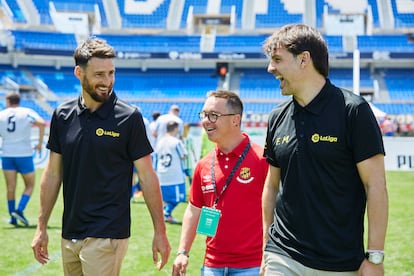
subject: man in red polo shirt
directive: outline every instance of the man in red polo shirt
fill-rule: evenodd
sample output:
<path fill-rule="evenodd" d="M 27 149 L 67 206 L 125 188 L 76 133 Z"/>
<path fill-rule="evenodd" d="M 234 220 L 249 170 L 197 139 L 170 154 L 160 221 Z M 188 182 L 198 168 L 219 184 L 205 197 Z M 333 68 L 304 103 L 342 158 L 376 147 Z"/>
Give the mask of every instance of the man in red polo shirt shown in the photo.
<path fill-rule="evenodd" d="M 261 199 L 263 187 L 268 168 L 268 164 L 263 157 L 263 148 L 249 139 L 248 135 L 242 132 L 240 127 L 243 109 L 243 105 L 237 94 L 229 91 L 215 91 L 209 93 L 202 110 L 199 114 L 204 128 L 209 139 L 216 144 L 215 148 L 204 157 L 196 166 L 190 191 L 190 202 L 184 214 L 180 243 L 173 267 L 173 275 L 181 275 L 185 273 L 187 268 L 190 248 L 197 233 L 206 235 L 206 250 L 204 264 L 201 270 L 201 275 L 222 275 L 242 272 L 246 275 L 259 275 L 262 256 L 262 218 Z"/>

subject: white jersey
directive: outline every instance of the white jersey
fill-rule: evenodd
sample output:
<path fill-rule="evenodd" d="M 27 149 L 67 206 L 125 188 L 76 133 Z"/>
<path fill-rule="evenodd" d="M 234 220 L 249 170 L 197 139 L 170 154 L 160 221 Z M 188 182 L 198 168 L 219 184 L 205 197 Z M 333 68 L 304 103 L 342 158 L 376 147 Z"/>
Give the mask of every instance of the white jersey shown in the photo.
<path fill-rule="evenodd" d="M 155 123 L 156 143 L 157 145 L 159 140 L 164 136 L 167 131 L 167 124 L 172 121 L 174 121 L 178 123 L 178 136 L 183 136 L 184 128 L 184 124 L 182 119 L 177 116 L 173 114 L 167 113 L 169 114 L 164 114 L 158 117 Z"/>
<path fill-rule="evenodd" d="M 148 119 L 147 118 L 143 116 L 143 118 L 142 116 L 144 124 L 146 131 L 146 135 L 150 143 L 154 150 L 154 146 L 152 137 L 153 137 L 151 133 L 150 127 L 150 123 Z"/>
<path fill-rule="evenodd" d="M 31 128 L 34 121 L 41 117 L 35 111 L 29 108 L 21 107 L 10 107 L 0 111 L 0 135 L 2 138 L 2 156 L 7 157 L 25 157 L 33 155 L 33 148 L 31 142 Z"/>
<path fill-rule="evenodd" d="M 185 178 L 183 170 L 183 162 L 182 158 L 187 157 L 187 152 L 182 141 L 175 137 L 169 135 L 165 135 L 158 141 L 155 152 L 156 154 L 156 170 L 159 181 L 161 186 L 168 185 L 173 185 L 180 184 L 185 182 Z"/>
<path fill-rule="evenodd" d="M 149 124 L 150 135 L 151 139 L 150 142 L 153 147 L 153 148 L 155 152 L 156 138 L 153 134 L 155 132 L 155 128 L 156 126 L 155 121 L 151 121 Z"/>

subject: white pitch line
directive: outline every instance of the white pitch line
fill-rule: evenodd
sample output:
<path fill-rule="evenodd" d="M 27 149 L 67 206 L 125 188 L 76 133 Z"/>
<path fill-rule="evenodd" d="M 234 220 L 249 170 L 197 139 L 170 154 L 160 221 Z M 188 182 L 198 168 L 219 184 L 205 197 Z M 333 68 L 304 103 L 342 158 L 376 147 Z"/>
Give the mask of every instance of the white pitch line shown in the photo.
<path fill-rule="evenodd" d="M 37 262 L 28 266 L 23 270 L 14 274 L 14 276 L 22 276 L 31 275 L 42 267 L 43 265 Z M 49 262 L 50 262 L 58 258 L 60 258 L 61 254 L 61 252 L 60 250 L 56 252 L 49 256 Z"/>

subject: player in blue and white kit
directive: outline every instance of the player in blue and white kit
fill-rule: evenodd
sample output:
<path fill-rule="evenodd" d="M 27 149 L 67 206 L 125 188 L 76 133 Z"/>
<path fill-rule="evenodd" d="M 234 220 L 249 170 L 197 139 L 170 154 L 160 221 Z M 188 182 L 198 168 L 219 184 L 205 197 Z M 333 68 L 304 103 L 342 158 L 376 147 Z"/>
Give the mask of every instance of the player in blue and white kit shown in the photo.
<path fill-rule="evenodd" d="M 27 205 L 34 188 L 35 182 L 35 169 L 33 159 L 33 150 L 31 142 L 32 125 L 39 128 L 39 140 L 35 148 L 40 154 L 42 147 L 43 139 L 46 123 L 35 111 L 29 108 L 20 107 L 20 97 L 19 93 L 13 92 L 6 95 L 6 109 L 0 111 L 0 134 L 2 138 L 2 166 L 7 188 L 7 194 L 8 210 L 11 217 L 10 224 L 17 226 L 17 219 L 26 226 L 30 224 L 23 214 L 23 212 Z M 21 174 L 24 181 L 25 187 L 16 210 L 16 203 L 15 196 L 17 181 L 17 173 Z"/>
<path fill-rule="evenodd" d="M 155 152 L 156 154 L 156 170 L 159 180 L 161 188 L 163 201 L 164 201 L 164 218 L 166 222 L 176 224 L 177 222 L 172 216 L 172 212 L 177 205 L 181 202 L 184 202 L 186 198 L 184 169 L 183 162 L 187 157 L 188 154 L 182 141 L 176 137 L 179 130 L 179 123 L 172 121 L 167 124 L 167 132 L 158 140 Z"/>

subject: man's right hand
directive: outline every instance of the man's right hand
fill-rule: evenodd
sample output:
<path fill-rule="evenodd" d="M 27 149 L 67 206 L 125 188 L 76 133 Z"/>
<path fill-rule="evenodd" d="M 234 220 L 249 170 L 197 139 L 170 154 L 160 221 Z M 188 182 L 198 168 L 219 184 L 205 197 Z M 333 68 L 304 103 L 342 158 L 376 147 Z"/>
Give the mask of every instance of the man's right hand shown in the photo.
<path fill-rule="evenodd" d="M 42 264 L 46 264 L 49 260 L 48 249 L 47 250 L 48 242 L 48 235 L 46 231 L 42 231 L 38 229 L 37 229 L 31 245 L 33 250 L 34 256 L 37 261 Z"/>
<path fill-rule="evenodd" d="M 176 258 L 173 265 L 172 276 L 182 276 L 186 275 L 186 271 L 188 264 L 188 256 L 187 256 L 183 254 L 179 254 Z"/>

